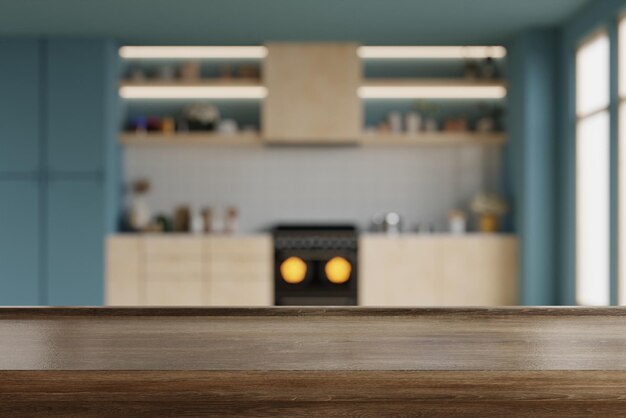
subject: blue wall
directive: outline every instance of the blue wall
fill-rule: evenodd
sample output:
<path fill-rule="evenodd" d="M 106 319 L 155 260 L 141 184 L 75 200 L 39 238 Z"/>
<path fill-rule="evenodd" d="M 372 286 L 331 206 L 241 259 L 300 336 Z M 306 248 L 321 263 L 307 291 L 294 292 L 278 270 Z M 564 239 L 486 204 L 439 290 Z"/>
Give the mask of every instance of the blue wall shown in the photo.
<path fill-rule="evenodd" d="M 511 178 L 508 182 L 510 198 L 513 202 L 515 225 L 520 237 L 520 303 L 527 305 L 550 305 L 556 303 L 557 282 L 556 278 L 555 223 L 555 152 L 557 137 L 555 110 L 557 106 L 558 61 L 556 57 L 558 50 L 558 32 L 553 29 L 528 30 L 520 34 L 508 45 L 509 91 L 509 121 L 508 168 Z"/>
<path fill-rule="evenodd" d="M 116 166 L 117 152 L 114 138 L 115 120 L 115 81 L 117 77 L 114 42 L 98 39 L 6 39 L 0 39 L 0 55 L 4 58 L 0 70 L 0 225 L 0 305 L 101 305 L 103 300 L 103 237 L 105 232 L 114 230 L 114 215 L 104 215 L 117 205 L 118 175 Z"/>

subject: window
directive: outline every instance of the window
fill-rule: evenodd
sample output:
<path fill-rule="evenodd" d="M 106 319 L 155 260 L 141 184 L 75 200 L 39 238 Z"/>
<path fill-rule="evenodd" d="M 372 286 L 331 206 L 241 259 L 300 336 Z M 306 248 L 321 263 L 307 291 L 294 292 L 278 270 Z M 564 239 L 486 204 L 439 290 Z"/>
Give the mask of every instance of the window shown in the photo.
<path fill-rule="evenodd" d="M 608 305 L 610 301 L 610 149 L 609 95 L 609 40 L 606 33 L 602 32 L 582 44 L 576 52 L 576 295 L 577 303 L 583 305 Z"/>

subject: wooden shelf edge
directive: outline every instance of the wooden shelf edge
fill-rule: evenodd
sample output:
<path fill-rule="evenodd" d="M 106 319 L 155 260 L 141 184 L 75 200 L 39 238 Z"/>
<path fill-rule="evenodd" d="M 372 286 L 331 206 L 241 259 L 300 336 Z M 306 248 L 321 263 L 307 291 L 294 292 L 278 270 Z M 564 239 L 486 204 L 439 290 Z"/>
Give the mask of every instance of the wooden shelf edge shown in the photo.
<path fill-rule="evenodd" d="M 171 80 L 147 79 L 143 81 L 121 80 L 118 85 L 120 87 L 237 87 L 250 86 L 255 87 L 264 85 L 260 79 L 244 78 L 233 78 L 229 79 L 213 78 L 204 78 L 206 79 L 190 80 L 173 79 Z"/>
<path fill-rule="evenodd" d="M 471 86 L 488 87 L 492 86 L 505 87 L 507 86 L 505 80 L 499 79 L 488 80 L 480 79 L 448 78 L 419 78 L 366 78 L 362 80 L 361 86 L 382 87 L 408 87 L 415 86 L 422 87 L 443 86 L 464 87 Z"/>
<path fill-rule="evenodd" d="M 228 134 L 197 132 L 189 133 L 177 133 L 173 134 L 153 133 L 142 134 L 128 133 L 124 133 L 120 134 L 120 142 L 125 146 L 171 146 L 186 145 L 221 146 L 259 146 L 264 145 L 258 133 L 246 133 Z"/>
<path fill-rule="evenodd" d="M 368 146 L 389 146 L 393 145 L 400 146 L 407 146 L 466 145 L 503 145 L 506 141 L 506 133 L 453 132 L 435 132 L 431 133 L 407 134 L 364 134 L 361 140 L 362 144 Z"/>
<path fill-rule="evenodd" d="M 447 132 L 442 132 L 411 134 L 363 134 L 351 142 L 317 141 L 305 141 L 301 143 L 297 141 L 282 141 L 264 140 L 259 133 L 246 133 L 228 134 L 197 132 L 177 133 L 172 134 L 154 133 L 139 134 L 131 133 L 120 133 L 120 142 L 125 146 L 166 146 L 189 145 L 218 146 L 251 146 L 274 145 L 325 145 L 329 146 L 347 143 L 352 145 L 375 146 L 379 147 L 392 146 L 405 146 L 496 145 L 503 145 L 506 141 L 506 133 Z"/>

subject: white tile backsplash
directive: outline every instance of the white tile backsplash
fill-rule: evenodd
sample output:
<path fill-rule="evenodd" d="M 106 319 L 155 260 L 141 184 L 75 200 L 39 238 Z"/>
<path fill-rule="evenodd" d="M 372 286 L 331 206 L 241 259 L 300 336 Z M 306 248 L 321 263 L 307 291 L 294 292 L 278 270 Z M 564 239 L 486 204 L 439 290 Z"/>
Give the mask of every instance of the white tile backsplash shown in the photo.
<path fill-rule="evenodd" d="M 248 232 L 260 230 L 279 222 L 355 222 L 361 227 L 368 227 L 372 215 L 379 212 L 396 211 L 403 215 L 405 227 L 413 229 L 418 222 L 432 222 L 440 231 L 446 227 L 448 210 L 457 207 L 465 207 L 473 194 L 481 190 L 501 191 L 501 153 L 499 148 L 463 146 L 420 147 L 219 147 L 186 146 L 128 147 L 124 155 L 125 182 L 144 177 L 151 181 L 152 189 L 147 201 L 154 212 L 172 212 L 177 205 L 188 203 L 195 211 L 209 205 L 221 214 L 229 204 L 239 207 L 241 231 Z"/>

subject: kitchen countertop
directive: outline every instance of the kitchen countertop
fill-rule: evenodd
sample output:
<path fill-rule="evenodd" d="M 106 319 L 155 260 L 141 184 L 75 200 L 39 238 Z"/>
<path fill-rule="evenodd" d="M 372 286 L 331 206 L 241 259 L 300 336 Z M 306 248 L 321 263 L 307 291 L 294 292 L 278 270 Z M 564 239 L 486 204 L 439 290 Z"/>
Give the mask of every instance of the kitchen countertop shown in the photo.
<path fill-rule="evenodd" d="M 426 416 L 472 416 L 490 414 L 501 416 L 613 415 L 626 409 L 626 308 L 519 308 L 423 309 L 327 308 L 0 308 L 0 412 L 29 416 L 52 414 L 79 416 L 97 414 L 100 407 L 123 416 L 151 416 L 164 413 L 185 416 L 232 414 L 239 415 L 296 415 L 307 412 L 316 415 L 362 414 L 372 416 L 422 413 Z"/>

